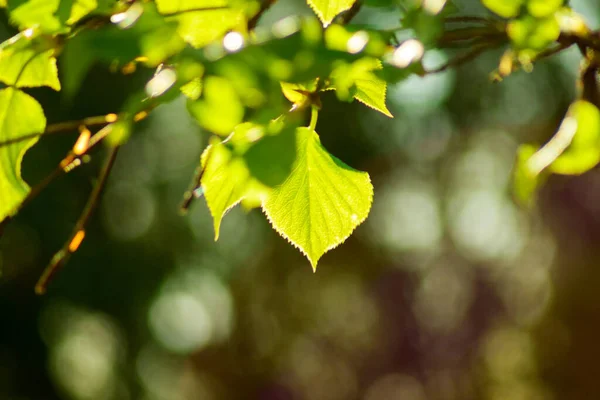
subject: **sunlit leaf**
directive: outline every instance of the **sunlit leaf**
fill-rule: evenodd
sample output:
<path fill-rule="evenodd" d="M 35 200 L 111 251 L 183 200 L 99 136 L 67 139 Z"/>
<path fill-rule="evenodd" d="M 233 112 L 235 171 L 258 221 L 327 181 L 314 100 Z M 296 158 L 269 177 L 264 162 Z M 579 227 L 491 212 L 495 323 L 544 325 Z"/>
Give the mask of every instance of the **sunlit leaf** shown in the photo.
<path fill-rule="evenodd" d="M 225 213 L 241 201 L 245 194 L 248 182 L 250 178 L 250 174 L 246 164 L 242 157 L 236 156 L 233 151 L 217 140 L 213 140 L 210 147 L 206 149 L 202 156 L 202 162 L 204 170 L 201 182 L 208 207 L 213 218 L 214 229 L 215 233 L 215 241 L 219 238 L 220 227 L 221 221 Z"/>
<path fill-rule="evenodd" d="M 8 3 L 9 13 L 11 21 L 16 24 L 21 28 L 27 28 L 35 26 L 45 32 L 58 32 L 65 26 L 74 24 L 85 16 L 95 11 L 100 8 L 103 13 L 107 11 L 117 2 L 114 0 L 30 0 L 26 1 L 17 1 Z"/>
<path fill-rule="evenodd" d="M 204 171 L 202 176 L 201 183 L 209 209 L 213 218 L 215 233 L 215 241 L 219 236 L 220 226 L 223 216 L 233 207 L 241 201 L 245 201 L 246 205 L 259 206 L 269 195 L 271 188 L 284 182 L 291 172 L 293 163 L 296 156 L 294 131 L 284 130 L 265 135 L 266 128 L 252 123 L 244 123 L 235 127 L 234 133 L 230 136 L 227 142 L 222 142 L 215 138 L 202 155 L 201 161 Z"/>
<path fill-rule="evenodd" d="M 325 26 L 329 25 L 335 17 L 344 11 L 349 10 L 354 4 L 357 0 L 307 0 L 309 5 L 315 12 L 319 18 Z"/>
<path fill-rule="evenodd" d="M 315 270 L 318 261 L 324 253 L 342 243 L 368 215 L 372 203 L 373 191 L 368 174 L 353 169 L 327 152 L 321 144 L 316 132 L 308 128 L 298 128 L 297 133 L 297 157 L 290 175 L 284 183 L 274 189 L 264 204 L 263 209 L 276 231 L 288 240 L 306 255 Z"/>
<path fill-rule="evenodd" d="M 502 17 L 507 18 L 514 17 L 518 15 L 522 6 L 525 2 L 525 0 L 482 0 L 482 3 L 491 11 Z"/>
<path fill-rule="evenodd" d="M 202 127 L 210 131 L 219 135 L 226 136 L 230 134 L 235 126 L 242 122 L 244 114 L 244 108 L 235 90 L 230 82 L 226 79 L 220 77 L 210 76 L 205 79 L 203 86 L 203 96 L 199 99 L 195 101 L 188 101 L 188 109 Z"/>
<path fill-rule="evenodd" d="M 363 58 L 350 65 L 344 65 L 335 70 L 332 75 L 333 88 L 337 90 L 342 98 L 346 98 L 350 95 L 357 100 L 389 117 L 394 117 L 387 108 L 385 102 L 386 98 L 387 86 L 386 82 L 373 72 L 382 68 L 381 61 L 371 58 Z"/>
<path fill-rule="evenodd" d="M 560 28 L 559 23 L 556 18 L 552 16 L 542 19 L 535 18 L 527 15 L 519 19 L 511 21 L 508 25 L 507 30 L 509 36 L 514 44 L 520 48 L 539 50 L 543 49 L 558 38 L 560 34 Z"/>
<path fill-rule="evenodd" d="M 0 90 L 0 141 L 4 142 L 31 134 L 40 133 L 45 129 L 46 121 L 42 108 L 36 100 L 18 89 L 8 88 Z M 19 142 L 0 147 L 0 220 L 10 216 L 31 190 L 21 177 L 21 162 L 26 151 L 36 142 L 38 138 L 33 138 Z"/>
<path fill-rule="evenodd" d="M 185 0 L 175 2 L 171 0 L 158 0 L 156 1 L 159 12 L 178 22 L 178 32 L 185 41 L 195 47 L 202 47 L 211 42 L 220 38 L 229 31 L 233 30 L 245 32 L 246 28 L 246 16 L 243 8 L 237 7 L 229 1 L 223 0 Z"/>
<path fill-rule="evenodd" d="M 592 104 L 582 99 L 573 103 L 554 137 L 539 149 L 529 145 L 525 145 L 520 148 L 514 174 L 514 188 L 517 199 L 524 204 L 529 204 L 540 182 L 549 172 L 567 175 L 578 175 L 588 171 L 600 162 L 600 111 Z"/>
<path fill-rule="evenodd" d="M 527 9 L 530 14 L 535 17 L 540 18 L 544 18 L 550 16 L 561 8 L 565 0 L 528 0 L 527 5 Z"/>
<path fill-rule="evenodd" d="M 53 49 L 39 51 L 35 46 L 33 42 L 23 37 L 15 41 L 9 40 L 0 45 L 0 80 L 8 85 L 19 87 L 33 87 L 48 86 L 55 90 L 60 90 L 61 86 L 58 77 L 58 73 Z"/>

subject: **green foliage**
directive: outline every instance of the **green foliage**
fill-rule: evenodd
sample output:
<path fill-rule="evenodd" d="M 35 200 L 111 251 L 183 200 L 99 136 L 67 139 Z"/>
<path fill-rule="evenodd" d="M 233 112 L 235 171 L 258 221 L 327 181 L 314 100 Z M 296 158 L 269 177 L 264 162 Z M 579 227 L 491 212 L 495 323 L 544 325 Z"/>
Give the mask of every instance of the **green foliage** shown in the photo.
<path fill-rule="evenodd" d="M 345 11 L 350 9 L 354 4 L 357 0 L 308 0 L 308 3 L 315 12 L 319 18 L 323 23 L 326 26 L 330 24 L 336 16 Z"/>
<path fill-rule="evenodd" d="M 187 109 L 205 132 L 214 135 L 200 159 L 199 172 L 185 201 L 203 192 L 214 221 L 215 239 L 219 236 L 220 223 L 227 211 L 240 202 L 246 209 L 261 207 L 275 229 L 306 255 L 314 268 L 323 254 L 343 242 L 368 215 L 374 193 L 367 173 L 354 170 L 326 151 L 314 129 L 323 91 L 334 90 L 339 101 L 357 101 L 392 118 L 386 104 L 387 87 L 414 74 L 426 75 L 466 62 L 489 49 L 509 44 L 497 67 L 500 78 L 523 66 L 530 70 L 536 60 L 578 43 L 592 72 L 598 72 L 597 41 L 580 17 L 558 0 L 482 0 L 483 5 L 502 18 L 451 16 L 457 10 L 451 2 L 372 0 L 360 4 L 354 0 L 306 0 L 318 18 L 287 18 L 270 27 L 260 26 L 259 19 L 274 1 L 215 0 L 147 1 L 87 0 L 17 0 L 0 3 L 20 32 L 0 46 L 0 81 L 9 86 L 0 91 L 0 153 L 0 220 L 12 215 L 31 190 L 19 175 L 24 152 L 37 141 L 35 134 L 58 131 L 57 125 L 46 130 L 42 108 L 23 88 L 47 86 L 72 98 L 92 65 L 102 63 L 114 72 L 133 73 L 138 69 L 156 69 L 153 77 L 136 90 L 116 114 L 87 118 L 67 129 L 79 129 L 80 135 L 60 166 L 66 171 L 76 167 L 91 147 L 104 140 L 115 156 L 117 148 L 127 143 L 137 124 L 156 108 L 183 94 L 187 97 Z M 515 191 L 520 200 L 527 203 L 548 173 L 577 174 L 587 171 L 600 161 L 600 114 L 593 93 L 596 83 L 583 82 L 580 99 L 572 104 L 556 136 L 542 148 L 522 146 L 515 169 Z M 352 19 L 362 6 L 386 7 L 397 14 L 398 29 L 353 25 Z M 430 71 L 420 63 L 426 49 L 468 47 L 466 53 Z M 309 109 L 313 113 L 309 127 L 302 126 Z M 92 135 L 89 124 L 105 126 Z M 58 81 L 57 56 L 60 63 L 62 82 Z M 555 49 L 563 33 L 572 42 L 561 41 Z M 57 259 L 72 251 L 67 246 Z M 457 22 L 475 25 L 454 27 Z"/>
<path fill-rule="evenodd" d="M 318 261 L 324 253 L 342 243 L 368 215 L 373 197 L 373 189 L 368 174 L 355 170 L 330 154 L 321 144 L 317 133 L 309 128 L 298 128 L 297 133 L 297 157 L 290 175 L 282 185 L 276 187 L 263 204 L 263 209 L 275 229 L 307 256 L 315 270 Z"/>
<path fill-rule="evenodd" d="M 42 108 L 36 100 L 22 91 L 14 88 L 0 89 L 0 140 L 5 142 L 45 131 L 46 121 Z M 30 189 L 28 185 L 21 179 L 21 162 L 26 151 L 38 141 L 37 137 L 31 137 L 26 140 L 4 146 L 0 150 L 0 217 L 10 216 L 27 195 Z"/>
<path fill-rule="evenodd" d="M 521 147 L 515 168 L 515 195 L 523 204 L 531 204 L 533 196 L 540 183 L 547 175 L 546 171 L 564 175 L 577 175 L 587 172 L 600 162 L 600 112 L 596 106 L 585 100 L 578 100 L 571 105 L 558 131 L 552 139 L 538 150 L 532 145 L 525 145 Z"/>

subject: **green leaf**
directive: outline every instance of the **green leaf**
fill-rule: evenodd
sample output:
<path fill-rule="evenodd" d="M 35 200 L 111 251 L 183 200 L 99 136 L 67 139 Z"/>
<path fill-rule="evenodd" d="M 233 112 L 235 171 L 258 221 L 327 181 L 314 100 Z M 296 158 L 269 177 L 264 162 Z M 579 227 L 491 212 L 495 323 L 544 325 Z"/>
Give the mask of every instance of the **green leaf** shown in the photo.
<path fill-rule="evenodd" d="M 591 103 L 586 101 L 580 100 L 571 105 L 566 116 L 576 122 L 576 131 L 568 147 L 554 160 L 550 166 L 550 170 L 555 173 L 567 175 L 578 175 L 586 172 L 597 165 L 600 161 L 600 111 Z"/>
<path fill-rule="evenodd" d="M 227 32 L 233 30 L 239 31 L 245 33 L 247 22 L 244 8 L 236 7 L 227 0 L 184 0 L 175 2 L 171 0 L 157 0 L 156 3 L 160 13 L 178 22 L 178 33 L 185 41 L 194 47 L 198 48 L 219 39 Z"/>
<path fill-rule="evenodd" d="M 226 136 L 230 134 L 235 126 L 242 122 L 244 114 L 244 108 L 233 86 L 227 79 L 214 76 L 210 76 L 205 79 L 203 86 L 203 96 L 199 99 L 195 101 L 188 101 L 188 109 L 192 116 L 194 116 L 200 125 L 211 132 L 222 136 Z"/>
<path fill-rule="evenodd" d="M 4 142 L 32 134 L 44 132 L 46 121 L 42 108 L 36 100 L 22 91 L 12 88 L 0 89 L 0 141 Z M 0 220 L 11 215 L 27 195 L 30 190 L 29 186 L 24 182 L 21 176 L 21 163 L 25 152 L 39 139 L 35 137 L 30 139 L 4 146 L 0 148 Z"/>
<path fill-rule="evenodd" d="M 324 26 L 328 26 L 333 20 L 336 16 L 345 11 L 350 9 L 354 4 L 357 0 L 307 0 L 310 7 L 311 7 L 322 22 Z"/>
<path fill-rule="evenodd" d="M 219 236 L 221 220 L 228 211 L 240 202 L 245 195 L 250 175 L 248 168 L 242 157 L 237 156 L 227 147 L 218 140 L 213 140 L 210 146 L 205 151 L 202 156 L 202 162 L 204 170 L 201 181 L 202 186 L 208 207 L 213 218 L 215 234 L 215 240 L 218 240 Z"/>
<path fill-rule="evenodd" d="M 18 1 L 9 1 L 8 4 L 10 19 L 22 29 L 36 26 L 44 32 L 53 33 L 58 32 L 65 27 L 75 23 L 90 13 L 100 8 L 105 11 L 113 6 L 117 2 L 114 0 L 30 0 L 26 1 L 20 0 Z"/>
<path fill-rule="evenodd" d="M 373 58 L 366 57 L 356 61 L 350 65 L 343 65 L 334 70 L 331 77 L 333 84 L 333 88 L 337 90 L 340 98 L 347 98 L 351 93 L 353 98 L 389 117 L 394 117 L 387 108 L 385 102 L 386 98 L 387 84 L 383 79 L 375 75 L 374 71 L 381 69 L 382 65 L 380 61 Z"/>
<path fill-rule="evenodd" d="M 535 18 L 531 16 L 527 15 L 519 19 L 511 21 L 508 25 L 507 32 L 513 43 L 518 47 L 524 49 L 541 50 L 556 40 L 557 40 L 560 34 L 560 28 L 558 20 L 553 16 L 542 19 Z"/>
<path fill-rule="evenodd" d="M 323 254 L 341 244 L 368 215 L 373 197 L 373 188 L 367 173 L 355 170 L 327 152 L 321 144 L 316 132 L 308 128 L 298 128 L 296 140 L 297 156 L 291 173 L 285 182 L 273 190 L 263 205 L 263 209 L 275 230 L 305 254 L 315 270 L 318 261 Z"/>
<path fill-rule="evenodd" d="M 588 171 L 600 163 L 600 110 L 591 103 L 584 100 L 580 100 L 575 102 L 570 106 L 566 116 L 554 137 L 539 149 L 529 145 L 525 145 L 520 148 L 514 174 L 514 188 L 516 197 L 521 203 L 529 204 L 541 180 L 550 172 L 567 175 L 578 175 Z"/>
<path fill-rule="evenodd" d="M 529 0 L 527 3 L 527 8 L 529 13 L 533 16 L 538 18 L 542 18 L 547 17 L 553 14 L 561 8 L 565 0 Z"/>
<path fill-rule="evenodd" d="M 517 16 L 520 12 L 520 10 L 525 1 L 526 0 L 482 0 L 482 3 L 491 11 L 502 17 L 507 18 L 511 18 Z"/>
<path fill-rule="evenodd" d="M 17 40 L 13 38 L 6 41 L 0 45 L 0 81 L 8 85 L 19 87 L 34 87 L 47 86 L 58 91 L 61 87 L 58 77 L 58 73 L 53 49 L 41 50 L 36 48 L 36 43 L 19 34 Z"/>
<path fill-rule="evenodd" d="M 271 188 L 284 182 L 290 174 L 296 155 L 294 130 L 288 128 L 281 131 L 269 132 L 265 127 L 251 123 L 244 123 L 237 126 L 228 141 L 225 143 L 216 138 L 211 141 L 210 147 L 206 149 L 201 158 L 202 167 L 204 171 L 201 179 L 201 183 L 209 209 L 213 218 L 215 233 L 215 241 L 219 236 L 220 224 L 223 217 L 229 210 L 241 201 L 245 201 L 246 205 L 259 206 L 269 195 Z"/>

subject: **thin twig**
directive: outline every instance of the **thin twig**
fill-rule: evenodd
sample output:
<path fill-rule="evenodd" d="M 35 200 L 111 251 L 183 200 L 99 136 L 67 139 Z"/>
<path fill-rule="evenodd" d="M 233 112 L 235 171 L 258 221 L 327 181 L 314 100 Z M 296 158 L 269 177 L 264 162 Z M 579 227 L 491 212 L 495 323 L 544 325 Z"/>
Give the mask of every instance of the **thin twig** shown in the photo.
<path fill-rule="evenodd" d="M 50 135 L 60 133 L 69 133 L 76 130 L 82 125 L 88 127 L 101 125 L 115 122 L 119 117 L 115 114 L 106 114 L 108 115 L 90 117 L 79 120 L 68 121 L 49 125 L 46 128 L 43 133 L 36 133 L 25 135 L 15 138 L 9 139 L 4 141 L 0 141 L 0 148 L 41 136 Z"/>
<path fill-rule="evenodd" d="M 119 148 L 118 146 L 111 149 L 106 161 L 101 171 L 97 182 L 93 189 L 81 215 L 76 224 L 69 239 L 63 246 L 54 256 L 37 283 L 35 289 L 36 294 L 40 295 L 45 293 L 49 284 L 54 276 L 60 271 L 68 259 L 78 248 L 85 236 L 85 229 L 98 203 L 101 194 L 106 184 L 107 179 L 110 174 L 118 153 Z"/>
<path fill-rule="evenodd" d="M 458 66 L 470 61 L 471 61 L 484 52 L 488 50 L 502 45 L 503 41 L 496 41 L 492 42 L 488 42 L 474 47 L 469 51 L 463 54 L 459 55 L 452 59 L 447 63 L 437 68 L 429 70 L 424 70 L 423 75 L 427 74 L 431 74 L 443 72 L 450 68 Z"/>
<path fill-rule="evenodd" d="M 212 6 L 210 7 L 199 7 L 181 10 L 173 12 L 168 13 L 164 13 L 160 14 L 166 17 L 173 17 L 189 13 L 207 11 L 215 11 L 228 9 L 231 7 L 227 6 Z"/>

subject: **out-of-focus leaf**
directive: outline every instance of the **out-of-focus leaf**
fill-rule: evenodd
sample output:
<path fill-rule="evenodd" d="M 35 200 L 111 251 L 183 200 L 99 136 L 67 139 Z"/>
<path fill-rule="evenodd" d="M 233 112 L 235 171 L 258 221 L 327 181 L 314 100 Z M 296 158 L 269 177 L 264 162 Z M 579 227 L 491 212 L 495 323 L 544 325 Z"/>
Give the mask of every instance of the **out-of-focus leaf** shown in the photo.
<path fill-rule="evenodd" d="M 45 32 L 52 33 L 58 32 L 62 30 L 67 26 L 75 23 L 87 15 L 98 10 L 102 12 L 107 12 L 116 4 L 116 0 L 20 0 L 22 1 L 8 2 L 10 20 L 22 29 L 28 28 L 34 26 Z"/>
<path fill-rule="evenodd" d="M 387 86 L 386 82 L 373 72 L 382 68 L 381 62 L 376 59 L 366 57 L 356 61 L 350 65 L 343 65 L 337 69 L 332 73 L 331 79 L 334 89 L 341 93 L 342 98 L 347 97 L 351 94 L 353 98 L 389 117 L 394 117 L 387 108 L 385 103 Z"/>
<path fill-rule="evenodd" d="M 188 109 L 202 127 L 213 133 L 223 136 L 227 136 L 232 132 L 234 127 L 241 123 L 244 115 L 244 108 L 233 86 L 226 78 L 210 76 L 205 79 L 203 87 L 203 96 L 199 99 L 195 101 L 188 101 Z"/>
<path fill-rule="evenodd" d="M 197 100 L 201 96 L 202 90 L 202 81 L 200 78 L 196 78 L 181 87 L 181 92 L 188 98 L 192 100 Z"/>
<path fill-rule="evenodd" d="M 514 174 L 515 184 L 515 195 L 523 204 L 529 204 L 540 182 L 548 172 L 567 175 L 578 175 L 588 171 L 600 162 L 600 111 L 592 104 L 584 100 L 578 100 L 571 105 L 558 131 L 551 140 L 539 149 L 529 145 L 522 146 L 519 152 Z"/>
<path fill-rule="evenodd" d="M 12 88 L 0 89 L 0 141 L 4 142 L 32 134 L 41 133 L 45 130 L 46 120 L 42 108 L 36 100 L 20 90 Z M 21 176 L 21 162 L 26 151 L 37 142 L 37 137 L 4 146 L 0 148 L 0 220 L 11 215 L 31 190 L 23 180 Z"/>
<path fill-rule="evenodd" d="M 527 15 L 519 19 L 511 21 L 508 25 L 507 30 L 509 37 L 516 46 L 522 49 L 542 50 L 557 39 L 560 34 L 560 28 L 558 20 L 553 16 L 541 19 Z"/>
<path fill-rule="evenodd" d="M 550 166 L 550 170 L 555 173 L 569 175 L 576 175 L 584 173 L 597 165 L 600 161 L 600 112 L 593 104 L 586 101 L 580 100 L 571 105 L 567 114 L 567 118 L 571 118 L 576 122 L 577 126 L 576 131 L 569 145 L 564 152 L 557 157 Z"/>
<path fill-rule="evenodd" d="M 6 84 L 17 87 L 34 87 L 47 86 L 58 91 L 61 87 L 58 77 L 58 73 L 53 49 L 44 50 L 40 45 L 20 34 L 16 37 L 6 41 L 0 45 L 0 80 Z"/>
<path fill-rule="evenodd" d="M 528 0 L 527 5 L 527 9 L 530 15 L 539 18 L 544 18 L 552 15 L 562 7 L 564 0 Z"/>
<path fill-rule="evenodd" d="M 327 152 L 321 144 L 316 132 L 308 128 L 300 128 L 296 130 L 297 156 L 291 174 L 283 184 L 275 188 L 263 204 L 263 209 L 275 230 L 305 254 L 315 270 L 318 261 L 323 254 L 341 244 L 368 215 L 373 197 L 373 190 L 368 174 L 353 169 Z"/>
<path fill-rule="evenodd" d="M 482 3 L 491 11 L 502 17 L 507 18 L 511 18 L 517 16 L 520 12 L 521 7 L 525 4 L 525 0 L 482 0 Z"/>
<path fill-rule="evenodd" d="M 176 20 L 178 24 L 178 32 L 185 41 L 195 47 L 202 47 L 220 38 L 230 30 L 234 30 L 242 32 L 246 31 L 247 22 L 245 10 L 234 2 L 223 0 L 185 0 L 175 2 L 171 0 L 157 0 L 157 6 L 160 13 L 167 16 L 171 19 Z"/>
<path fill-rule="evenodd" d="M 317 89 L 317 79 L 307 83 L 293 83 L 281 82 L 282 91 L 285 97 L 291 102 L 296 105 L 300 106 L 306 103 L 310 93 L 314 93 Z"/>
<path fill-rule="evenodd" d="M 344 11 L 349 10 L 354 4 L 357 0 L 308 0 L 308 4 L 314 11 L 322 22 L 324 26 L 328 25 L 332 22 L 335 17 Z"/>

